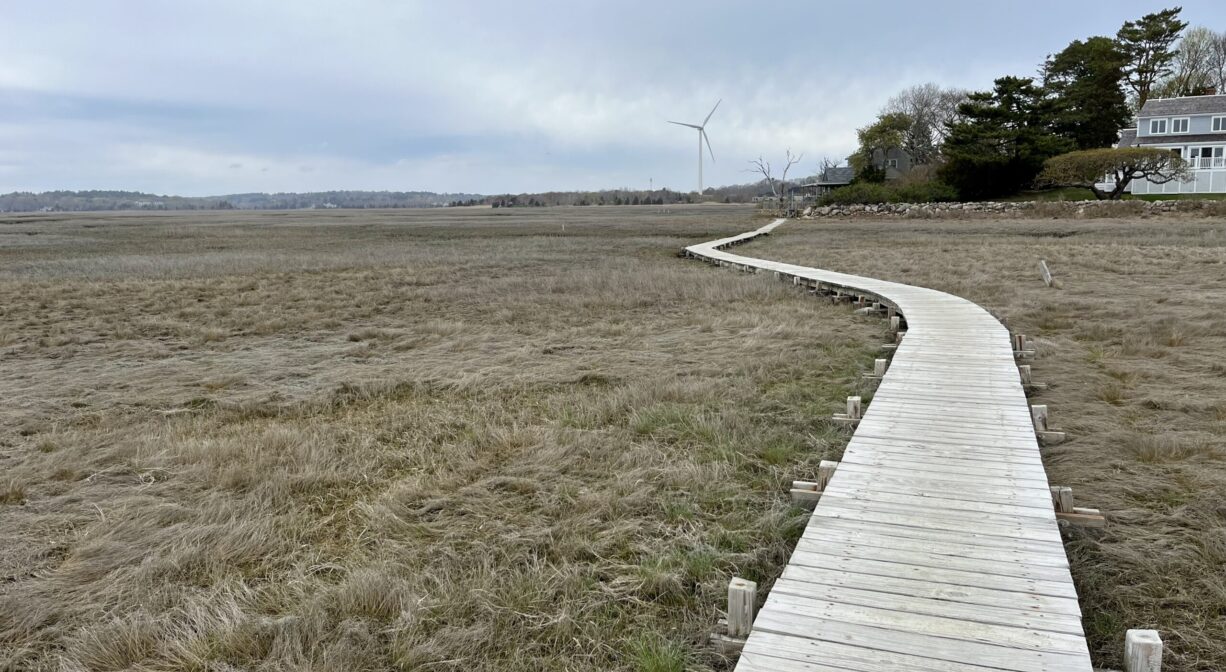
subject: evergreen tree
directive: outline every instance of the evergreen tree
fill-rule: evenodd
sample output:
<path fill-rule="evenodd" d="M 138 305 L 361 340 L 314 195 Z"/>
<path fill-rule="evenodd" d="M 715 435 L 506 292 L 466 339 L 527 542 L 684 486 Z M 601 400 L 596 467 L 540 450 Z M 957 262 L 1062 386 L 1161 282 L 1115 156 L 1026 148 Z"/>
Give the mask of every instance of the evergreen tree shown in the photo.
<path fill-rule="evenodd" d="M 1136 109 L 1140 109 L 1149 97 L 1154 83 L 1172 72 L 1172 64 L 1177 54 L 1173 46 L 1188 23 L 1178 20 L 1182 7 L 1175 7 L 1160 12 L 1148 14 L 1136 21 L 1127 21 L 1117 33 L 1117 40 L 1129 63 L 1125 69 L 1127 82 L 1136 96 Z"/>
<path fill-rule="evenodd" d="M 1052 97 L 1053 131 L 1071 140 L 1078 149 L 1091 149 L 1111 146 L 1118 138 L 1118 131 L 1129 122 L 1131 115 L 1122 87 L 1128 59 L 1115 40 L 1101 36 L 1071 42 L 1062 52 L 1048 58 L 1045 64 L 1045 87 Z"/>
<path fill-rule="evenodd" d="M 1031 184 L 1042 168 L 1046 159 L 1069 150 L 1073 143 L 1051 131 L 1051 105 L 1044 92 L 1031 78 L 1010 77 L 997 78 L 993 91 L 972 93 L 959 108 L 959 116 L 951 125 L 942 151 L 947 160 L 940 170 L 942 180 L 955 188 L 963 200 L 975 200 L 1016 193 Z"/>

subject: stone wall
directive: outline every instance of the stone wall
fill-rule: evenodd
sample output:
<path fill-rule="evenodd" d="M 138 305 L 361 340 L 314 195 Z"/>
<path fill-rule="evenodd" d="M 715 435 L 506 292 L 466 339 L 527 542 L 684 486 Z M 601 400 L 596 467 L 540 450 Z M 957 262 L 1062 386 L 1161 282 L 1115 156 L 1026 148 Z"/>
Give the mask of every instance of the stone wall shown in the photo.
<path fill-rule="evenodd" d="M 891 217 L 914 218 L 979 218 L 990 217 L 1013 218 L 1087 218 L 1145 216 L 1172 213 L 1191 213 L 1213 216 L 1226 216 L 1226 201 L 1196 200 L 1178 200 L 1156 201 L 1129 200 L 1125 201 L 1049 201 L 894 204 L 817 206 L 805 209 L 805 217 Z"/>

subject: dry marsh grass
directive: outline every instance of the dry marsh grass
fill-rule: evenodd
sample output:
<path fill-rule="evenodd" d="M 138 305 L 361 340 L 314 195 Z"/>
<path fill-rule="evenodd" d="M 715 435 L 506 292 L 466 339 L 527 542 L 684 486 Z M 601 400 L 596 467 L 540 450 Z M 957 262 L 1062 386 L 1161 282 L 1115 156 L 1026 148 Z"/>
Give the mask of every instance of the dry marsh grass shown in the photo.
<path fill-rule="evenodd" d="M 1181 672 L 1226 669 L 1226 371 L 1221 358 L 1226 349 L 1226 228 L 1221 221 L 1191 216 L 1112 220 L 805 221 L 789 224 L 752 249 L 753 255 L 934 287 L 972 299 L 1036 340 L 1039 357 L 1033 364 L 1034 379 L 1049 384 L 1032 401 L 1049 404 L 1053 424 L 1068 431 L 1068 442 L 1042 450 L 1051 483 L 1072 486 L 1079 505 L 1102 508 L 1110 523 L 1103 533 L 1074 531 L 1067 545 L 1095 663 L 1104 668 L 1122 669 L 1123 632 L 1129 628 L 1157 628 L 1168 646 L 1163 668 Z M 1048 288 L 1039 279 L 1038 260 L 1045 258 L 1062 287 Z"/>
<path fill-rule="evenodd" d="M 881 327 L 767 281 L 675 259 L 681 245 L 747 229 L 748 209 L 707 207 L 244 214 L 30 216 L 0 222 L 0 361 L 0 469 L 0 670 L 701 670 L 727 667 L 706 644 L 733 574 L 770 583 L 806 520 L 786 499 L 786 484 L 839 453 L 846 438 L 823 422 L 870 363 Z"/>

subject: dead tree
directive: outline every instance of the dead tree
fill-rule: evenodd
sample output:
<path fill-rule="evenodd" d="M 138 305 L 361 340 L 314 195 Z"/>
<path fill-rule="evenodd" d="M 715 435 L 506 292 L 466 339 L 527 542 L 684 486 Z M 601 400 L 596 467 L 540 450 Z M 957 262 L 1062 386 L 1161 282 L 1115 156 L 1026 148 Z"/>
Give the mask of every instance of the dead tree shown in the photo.
<path fill-rule="evenodd" d="M 786 152 L 786 164 L 781 177 L 781 189 L 786 190 L 787 186 L 787 174 L 791 167 L 800 162 L 803 158 L 803 154 L 793 155 L 789 148 Z"/>
<path fill-rule="evenodd" d="M 772 196 L 778 198 L 779 194 L 776 188 L 776 182 L 772 174 L 772 169 L 770 163 L 765 161 L 761 155 L 758 159 L 749 161 L 754 167 L 753 169 L 749 169 L 745 172 L 757 172 L 762 174 L 772 192 Z"/>
<path fill-rule="evenodd" d="M 774 178 L 771 164 L 761 156 L 755 160 L 751 160 L 752 169 L 747 169 L 747 172 L 757 172 L 763 176 L 771 190 L 772 195 L 777 201 L 781 209 L 784 207 L 785 192 L 787 188 L 787 175 L 790 169 L 803 159 L 803 154 L 794 155 L 789 148 L 786 152 L 785 166 L 779 179 Z"/>

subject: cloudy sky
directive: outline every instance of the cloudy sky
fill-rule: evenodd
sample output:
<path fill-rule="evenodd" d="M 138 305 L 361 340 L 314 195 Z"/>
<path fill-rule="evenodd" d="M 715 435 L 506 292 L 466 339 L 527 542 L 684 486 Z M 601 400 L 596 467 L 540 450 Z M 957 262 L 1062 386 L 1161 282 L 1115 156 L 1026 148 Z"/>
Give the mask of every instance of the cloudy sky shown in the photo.
<path fill-rule="evenodd" d="M 192 0 L 8 0 L 0 27 L 0 190 L 123 189 L 190 195 L 259 191 L 362 189 L 503 192 L 649 186 L 693 189 L 696 179 L 695 133 L 665 120 L 700 121 L 718 98 L 724 100 L 708 127 L 716 161 L 706 167 L 706 185 L 750 182 L 746 161 L 760 154 L 777 161 L 787 148 L 806 154 L 801 168 L 811 173 L 821 157 L 844 157 L 854 146 L 854 134 L 897 89 L 927 81 L 969 88 L 987 88 L 996 75 L 1033 73 L 1042 58 L 1076 38 L 1115 32 L 1121 22 L 1164 7 L 1154 2 L 929 0 L 924 1 L 790 2 L 462 2 Z M 1226 2 L 1186 0 L 1185 20 L 1226 30 Z"/>

